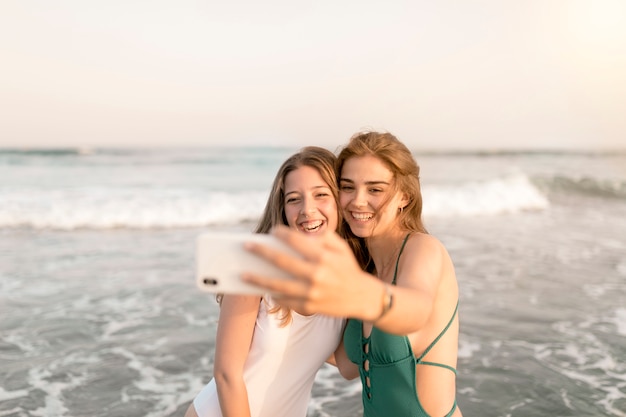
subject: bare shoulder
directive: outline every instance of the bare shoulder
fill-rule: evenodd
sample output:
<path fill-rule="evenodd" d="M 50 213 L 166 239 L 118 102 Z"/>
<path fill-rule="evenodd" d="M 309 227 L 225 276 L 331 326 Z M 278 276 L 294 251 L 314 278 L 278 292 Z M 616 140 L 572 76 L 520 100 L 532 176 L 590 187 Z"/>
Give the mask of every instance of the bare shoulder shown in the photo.
<path fill-rule="evenodd" d="M 428 287 L 432 289 L 437 287 L 449 261 L 449 257 L 445 248 L 441 242 L 434 236 L 422 233 L 412 233 L 407 242 L 404 250 L 404 254 L 400 259 L 400 271 L 398 281 L 413 287 Z"/>
<path fill-rule="evenodd" d="M 409 241 L 407 245 L 411 244 L 412 256 L 409 262 L 410 268 L 420 271 L 422 270 L 427 271 L 427 276 L 436 281 L 440 282 L 444 282 L 452 286 L 456 285 L 456 275 L 454 263 L 449 253 L 443 243 L 437 238 L 431 235 L 420 233 L 414 233 Z"/>
<path fill-rule="evenodd" d="M 407 242 L 406 248 L 414 255 L 428 257 L 435 257 L 435 259 L 442 259 L 442 257 L 447 257 L 447 251 L 441 241 L 432 235 L 423 233 L 412 233 Z"/>
<path fill-rule="evenodd" d="M 262 298 L 257 295 L 247 295 L 225 294 L 222 299 L 221 307 L 221 311 L 223 314 L 233 312 L 238 313 L 257 309 L 260 303 Z"/>

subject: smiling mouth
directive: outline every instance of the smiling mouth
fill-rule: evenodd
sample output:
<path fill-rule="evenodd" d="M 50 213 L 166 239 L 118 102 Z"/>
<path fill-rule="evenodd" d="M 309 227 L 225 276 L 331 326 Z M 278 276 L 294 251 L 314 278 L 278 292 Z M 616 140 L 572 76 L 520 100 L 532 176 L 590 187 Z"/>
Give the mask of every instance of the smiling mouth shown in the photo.
<path fill-rule="evenodd" d="M 318 231 L 322 226 L 325 222 L 322 220 L 315 220 L 313 221 L 309 221 L 301 223 L 300 226 L 304 232 L 308 232 L 309 233 Z"/>
<path fill-rule="evenodd" d="M 361 213 L 351 212 L 351 214 L 352 218 L 358 221 L 363 221 L 363 222 L 371 220 L 374 216 L 373 213 Z"/>

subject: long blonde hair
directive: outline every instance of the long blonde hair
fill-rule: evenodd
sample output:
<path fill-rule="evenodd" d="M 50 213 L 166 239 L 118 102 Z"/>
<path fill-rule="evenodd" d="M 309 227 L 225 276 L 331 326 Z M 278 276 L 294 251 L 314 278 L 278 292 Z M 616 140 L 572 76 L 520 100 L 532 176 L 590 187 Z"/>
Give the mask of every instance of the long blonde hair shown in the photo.
<path fill-rule="evenodd" d="M 289 157 L 280 167 L 275 177 L 265 208 L 255 229 L 255 233 L 269 233 L 274 226 L 288 224 L 284 209 L 285 203 L 285 180 L 288 174 L 303 166 L 307 166 L 316 169 L 323 180 L 328 186 L 336 202 L 338 201 L 338 189 L 335 168 L 336 157 L 330 150 L 315 146 L 309 146 L 303 148 L 298 152 Z M 292 314 L 289 308 L 277 306 L 270 309 L 269 313 L 280 313 L 281 327 L 290 323 L 292 319 Z M 342 229 L 341 212 L 337 203 L 338 229 Z M 221 304 L 222 294 L 218 294 L 217 299 Z"/>
<path fill-rule="evenodd" d="M 398 214 L 398 221 L 402 229 L 411 232 L 428 233 L 422 221 L 422 199 L 420 182 L 419 178 L 420 168 L 409 149 L 392 134 L 372 131 L 358 132 L 351 137 L 348 143 L 340 152 L 337 158 L 336 169 L 339 178 L 345 163 L 350 158 L 366 156 L 372 156 L 380 160 L 393 174 L 393 190 L 402 192 L 408 197 L 409 202 Z M 356 237 L 346 226 L 346 239 L 352 248 L 362 267 L 371 272 L 374 267 L 363 238 Z"/>

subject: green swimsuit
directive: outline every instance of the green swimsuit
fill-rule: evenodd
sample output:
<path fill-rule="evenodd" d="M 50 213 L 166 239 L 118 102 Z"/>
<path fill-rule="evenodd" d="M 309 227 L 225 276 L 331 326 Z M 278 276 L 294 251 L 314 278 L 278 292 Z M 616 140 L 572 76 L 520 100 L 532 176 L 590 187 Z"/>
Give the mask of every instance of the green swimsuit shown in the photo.
<path fill-rule="evenodd" d="M 348 358 L 354 363 L 358 365 L 363 389 L 362 396 L 365 417 L 429 417 L 421 405 L 416 391 L 416 365 L 427 365 L 443 367 L 457 373 L 453 367 L 443 364 L 423 361 L 424 356 L 431 350 L 448 329 L 457 314 L 458 306 L 458 301 L 452 317 L 447 325 L 434 341 L 429 345 L 420 357 L 415 357 L 408 337 L 389 334 L 373 327 L 368 338 L 363 337 L 362 326 L 362 321 L 354 319 L 349 319 L 344 335 L 344 344 Z M 399 260 L 409 235 L 407 235 L 400 250 L 392 283 L 395 284 Z M 457 408 L 456 399 L 451 410 L 445 417 L 451 416 Z M 365 370 L 364 363 L 369 360 L 369 371 Z M 369 377 L 369 382 L 365 381 Z"/>

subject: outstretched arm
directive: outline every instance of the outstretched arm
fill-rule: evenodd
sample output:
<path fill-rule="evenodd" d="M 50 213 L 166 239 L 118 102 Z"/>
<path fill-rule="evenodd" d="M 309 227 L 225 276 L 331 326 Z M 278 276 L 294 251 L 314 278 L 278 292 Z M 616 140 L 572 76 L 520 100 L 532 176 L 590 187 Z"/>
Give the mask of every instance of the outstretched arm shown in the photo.
<path fill-rule="evenodd" d="M 401 278 L 402 285 L 391 288 L 393 295 L 392 308 L 381 317 L 384 307 L 387 291 L 385 284 L 372 275 L 362 271 L 347 243 L 334 233 L 328 233 L 322 237 L 313 239 L 283 227 L 278 227 L 273 232 L 276 236 L 301 254 L 301 259 L 259 244 L 251 243 L 247 245 L 248 250 L 266 259 L 292 275 L 296 279 L 290 280 L 278 279 L 251 273 L 244 274 L 241 279 L 269 290 L 279 303 L 307 314 L 318 313 L 339 317 L 352 317 L 373 323 L 382 330 L 396 334 L 409 334 L 422 328 L 431 312 L 440 268 L 440 256 L 437 252 L 437 245 L 426 242 L 427 250 L 423 250 L 419 258 L 421 262 L 427 262 L 427 284 L 419 284 L 423 278 L 404 278 L 414 272 L 417 261 L 413 261 Z M 420 318 L 417 320 L 405 320 L 406 317 Z"/>

